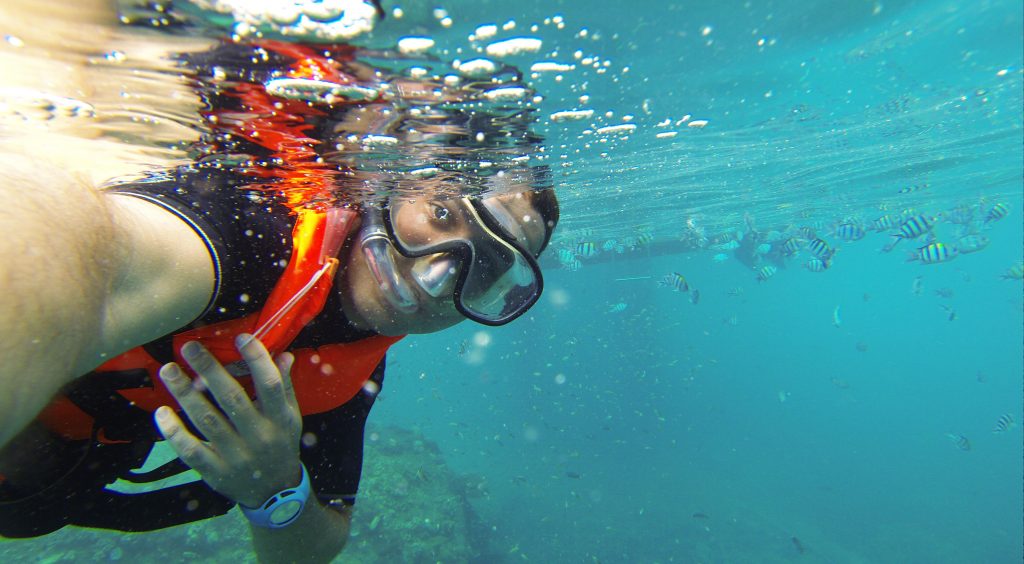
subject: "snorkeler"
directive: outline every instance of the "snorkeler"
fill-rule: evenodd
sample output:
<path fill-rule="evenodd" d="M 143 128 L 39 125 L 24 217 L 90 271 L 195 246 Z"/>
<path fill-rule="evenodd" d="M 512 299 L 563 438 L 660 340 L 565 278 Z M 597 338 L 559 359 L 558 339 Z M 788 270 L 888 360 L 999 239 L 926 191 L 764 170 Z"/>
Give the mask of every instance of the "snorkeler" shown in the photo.
<path fill-rule="evenodd" d="M 506 324 L 530 309 L 544 287 L 537 262 L 558 220 L 558 206 L 545 169 L 520 164 L 539 139 L 528 130 L 532 113 L 512 107 L 493 113 L 458 101 L 483 99 L 481 88 L 405 79 L 388 82 L 384 73 L 358 62 L 352 46 L 330 44 L 313 48 L 270 40 L 232 43 L 181 59 L 195 73 L 208 129 L 193 164 L 101 190 L 88 189 L 63 172 L 17 156 L 0 156 L 5 207 L 0 212 L 8 243 L 1 252 L 8 268 L 0 282 L 0 321 L 6 337 L 0 345 L 0 536 L 36 537 L 69 525 L 142 532 L 224 514 L 238 504 L 252 524 L 253 541 L 261 560 L 329 560 L 344 547 L 360 475 L 364 423 L 383 381 L 387 348 L 405 334 L 439 331 L 466 319 L 489 325 Z M 433 164 L 430 174 L 392 173 L 360 160 L 369 136 L 398 146 L 395 155 Z M 104 487 L 118 479 L 148 484 L 192 467 L 204 480 L 137 494 L 118 493 Z M 134 472 L 163 438 L 181 458 L 145 473 Z M 481 183 L 478 192 L 454 191 L 469 175 Z M 466 173 L 467 165 L 484 155 L 487 148 L 488 167 Z"/>

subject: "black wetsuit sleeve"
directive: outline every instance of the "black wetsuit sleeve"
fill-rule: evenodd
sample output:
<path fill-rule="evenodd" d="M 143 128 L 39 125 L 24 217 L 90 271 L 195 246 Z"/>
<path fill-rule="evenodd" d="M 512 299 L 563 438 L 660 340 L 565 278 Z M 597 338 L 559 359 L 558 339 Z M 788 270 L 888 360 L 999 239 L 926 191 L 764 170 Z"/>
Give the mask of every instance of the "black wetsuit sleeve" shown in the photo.
<path fill-rule="evenodd" d="M 366 421 L 375 399 L 375 394 L 370 394 L 364 389 L 352 399 L 340 407 L 324 413 L 303 417 L 303 436 L 301 458 L 309 473 L 313 490 L 320 501 L 330 507 L 339 508 L 354 504 L 361 476 L 364 444 L 364 433 Z M 386 359 L 380 362 L 370 379 L 382 387 Z"/>
<path fill-rule="evenodd" d="M 184 167 L 143 181 L 111 186 L 107 190 L 112 193 L 133 196 L 161 206 L 184 221 L 202 238 L 210 253 L 216 276 L 215 291 L 205 311 L 198 319 L 203 325 L 243 316 L 259 309 L 283 272 L 291 254 L 294 217 L 266 191 L 254 188 L 253 179 L 214 170 L 201 170 Z"/>

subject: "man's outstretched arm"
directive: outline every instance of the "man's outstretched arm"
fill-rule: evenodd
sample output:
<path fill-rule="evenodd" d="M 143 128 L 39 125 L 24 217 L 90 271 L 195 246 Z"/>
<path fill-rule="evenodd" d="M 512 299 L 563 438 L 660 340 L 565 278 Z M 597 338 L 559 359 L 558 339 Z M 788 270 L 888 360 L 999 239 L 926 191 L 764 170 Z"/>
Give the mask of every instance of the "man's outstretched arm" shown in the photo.
<path fill-rule="evenodd" d="M 124 351 L 158 337 L 191 321 L 205 306 L 213 289 L 213 268 L 204 243 L 185 223 L 153 204 L 128 197 L 104 194 L 48 163 L 10 154 L 0 156 L 0 341 L 0 445 L 4 444 L 44 407 L 61 386 Z"/>

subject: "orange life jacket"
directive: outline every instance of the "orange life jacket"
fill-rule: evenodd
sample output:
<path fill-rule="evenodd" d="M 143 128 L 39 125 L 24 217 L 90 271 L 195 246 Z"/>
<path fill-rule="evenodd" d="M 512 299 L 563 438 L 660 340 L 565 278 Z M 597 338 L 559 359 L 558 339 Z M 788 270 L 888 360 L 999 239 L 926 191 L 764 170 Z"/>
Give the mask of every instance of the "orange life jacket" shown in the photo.
<path fill-rule="evenodd" d="M 325 210 L 301 209 L 293 229 L 293 248 L 290 261 L 259 313 L 174 334 L 172 339 L 175 361 L 188 370 L 180 355 L 180 348 L 187 341 L 198 340 L 237 376 L 251 397 L 254 393 L 251 381 L 234 345 L 234 338 L 243 331 L 256 335 L 273 355 L 283 352 L 305 326 L 320 313 L 328 297 L 338 262 L 336 256 L 356 214 L 342 207 Z M 354 342 L 334 344 L 291 351 L 296 358 L 290 375 L 302 415 L 321 413 L 341 406 L 356 395 L 385 355 L 388 348 L 403 337 L 374 336 Z M 176 402 L 157 376 L 161 363 L 142 347 L 137 347 L 105 363 L 94 371 L 100 374 L 144 370 L 149 374 L 149 386 L 120 389 L 115 391 L 137 407 L 150 413 L 162 405 L 176 406 Z M 59 396 L 39 415 L 39 419 L 52 430 L 69 439 L 86 439 L 93 436 L 95 419 L 67 397 Z"/>

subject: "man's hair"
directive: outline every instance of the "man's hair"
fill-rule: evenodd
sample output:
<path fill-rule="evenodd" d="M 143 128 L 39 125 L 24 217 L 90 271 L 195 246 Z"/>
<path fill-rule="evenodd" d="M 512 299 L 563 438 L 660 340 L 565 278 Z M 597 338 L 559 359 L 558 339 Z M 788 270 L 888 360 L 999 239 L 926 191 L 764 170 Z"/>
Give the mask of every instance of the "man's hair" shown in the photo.
<path fill-rule="evenodd" d="M 530 201 L 532 206 L 538 211 L 544 223 L 545 231 L 544 241 L 536 254 L 538 258 L 550 241 L 555 228 L 559 220 L 560 208 L 553 186 L 545 189 L 530 192 Z"/>

